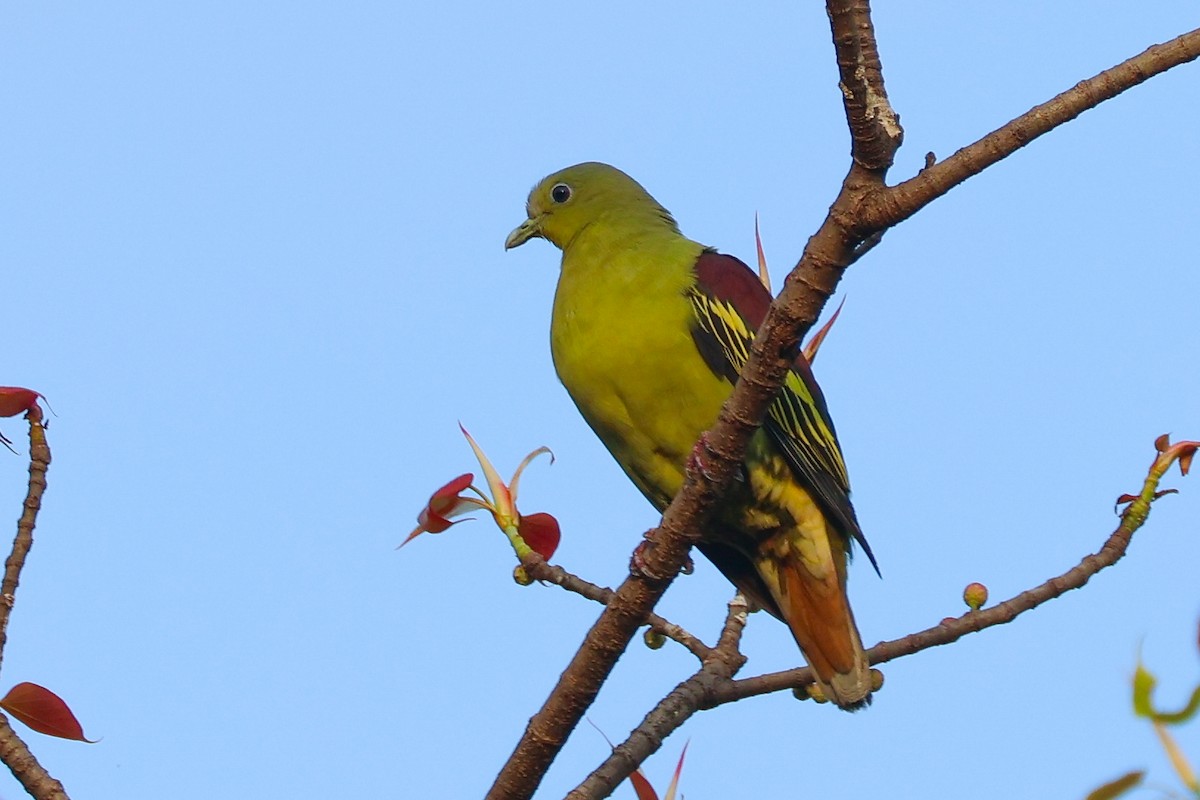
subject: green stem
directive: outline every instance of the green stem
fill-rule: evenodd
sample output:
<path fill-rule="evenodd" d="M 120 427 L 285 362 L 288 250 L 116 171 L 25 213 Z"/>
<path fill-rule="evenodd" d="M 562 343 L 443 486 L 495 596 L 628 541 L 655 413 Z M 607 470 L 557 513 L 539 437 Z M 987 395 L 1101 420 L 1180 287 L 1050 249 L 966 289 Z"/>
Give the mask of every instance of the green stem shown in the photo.
<path fill-rule="evenodd" d="M 504 532 L 515 552 L 519 561 L 523 561 L 527 557 L 534 552 L 531 548 L 520 535 L 516 524 L 511 522 L 502 528 Z"/>

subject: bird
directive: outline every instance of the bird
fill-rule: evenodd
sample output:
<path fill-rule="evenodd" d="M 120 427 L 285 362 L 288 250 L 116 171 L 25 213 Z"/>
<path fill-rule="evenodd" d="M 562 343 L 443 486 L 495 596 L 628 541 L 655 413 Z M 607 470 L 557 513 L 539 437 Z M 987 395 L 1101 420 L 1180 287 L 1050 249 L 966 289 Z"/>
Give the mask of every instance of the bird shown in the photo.
<path fill-rule="evenodd" d="M 538 182 L 528 196 L 525 220 L 506 237 L 506 251 L 535 238 L 545 239 L 563 251 L 553 306 L 550 339 L 555 370 L 581 414 L 636 487 L 662 513 L 682 486 L 697 441 L 714 423 L 733 387 L 772 299 L 769 291 L 744 262 L 685 237 L 671 214 L 631 177 L 607 163 L 587 162 L 561 169 Z M 845 710 L 858 710 L 872 701 L 872 676 L 845 588 L 852 543 L 856 541 L 879 571 L 853 510 L 845 462 L 825 401 L 806 360 L 799 354 L 761 429 L 753 435 L 737 477 L 701 535 L 697 548 L 752 602 L 787 624 L 825 697 Z"/>

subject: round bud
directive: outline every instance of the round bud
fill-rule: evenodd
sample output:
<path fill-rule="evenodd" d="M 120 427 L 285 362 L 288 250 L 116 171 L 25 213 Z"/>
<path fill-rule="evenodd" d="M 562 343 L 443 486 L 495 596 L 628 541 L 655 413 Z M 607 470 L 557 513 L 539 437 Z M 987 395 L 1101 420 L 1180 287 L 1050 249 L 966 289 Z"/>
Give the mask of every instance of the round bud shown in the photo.
<path fill-rule="evenodd" d="M 657 650 L 663 647 L 666 641 L 666 635 L 651 628 L 647 628 L 643 635 L 643 640 L 648 649 Z"/>
<path fill-rule="evenodd" d="M 988 590 L 986 586 L 981 583 L 973 582 L 964 589 L 963 595 L 963 599 L 967 606 L 973 611 L 977 611 L 986 604 L 988 597 Z"/>

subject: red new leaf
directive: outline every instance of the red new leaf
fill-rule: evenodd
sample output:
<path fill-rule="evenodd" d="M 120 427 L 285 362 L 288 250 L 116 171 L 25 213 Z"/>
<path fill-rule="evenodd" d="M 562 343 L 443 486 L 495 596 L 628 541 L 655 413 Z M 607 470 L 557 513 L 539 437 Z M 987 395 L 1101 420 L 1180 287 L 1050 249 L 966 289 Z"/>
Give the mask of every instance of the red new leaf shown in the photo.
<path fill-rule="evenodd" d="M 11 417 L 30 410 L 35 405 L 38 398 L 42 396 L 39 392 L 20 387 L 0 387 L 0 417 Z"/>
<path fill-rule="evenodd" d="M 1190 469 L 1194 457 L 1198 449 L 1197 444 L 1193 442 L 1185 444 L 1181 451 L 1178 461 L 1182 475 L 1186 476 Z"/>
<path fill-rule="evenodd" d="M 629 775 L 629 781 L 633 784 L 638 800 L 659 800 L 658 795 L 642 771 L 639 769 Z"/>
<path fill-rule="evenodd" d="M 445 531 L 455 523 L 448 518 L 456 511 L 460 510 L 461 500 L 458 495 L 470 485 L 473 480 L 473 474 L 466 473 L 454 479 L 436 491 L 431 498 L 425 509 L 420 512 L 418 519 L 424 529 L 432 533 L 439 533 Z"/>
<path fill-rule="evenodd" d="M 39 685 L 27 682 L 23 682 L 14 686 L 0 701 L 0 707 L 32 729 L 40 733 L 61 738 L 90 742 L 84 735 L 80 724 L 64 701 L 51 691 Z"/>
<path fill-rule="evenodd" d="M 548 561 L 556 550 L 561 538 L 561 533 L 559 524 L 555 517 L 545 512 L 540 512 L 528 515 L 521 515 L 518 528 L 521 536 L 528 546 Z"/>
<path fill-rule="evenodd" d="M 816 333 L 802 349 L 802 353 L 810 365 L 814 362 L 818 351 L 830 330 L 838 318 L 845 302 L 845 298 L 843 298 L 837 309 L 829 319 Z"/>
<path fill-rule="evenodd" d="M 633 784 L 638 800 L 659 800 L 659 796 L 653 788 L 643 771 L 639 768 L 629 776 L 629 780 Z M 688 745 L 685 744 L 678 761 L 671 781 L 662 800 L 675 800 Z"/>

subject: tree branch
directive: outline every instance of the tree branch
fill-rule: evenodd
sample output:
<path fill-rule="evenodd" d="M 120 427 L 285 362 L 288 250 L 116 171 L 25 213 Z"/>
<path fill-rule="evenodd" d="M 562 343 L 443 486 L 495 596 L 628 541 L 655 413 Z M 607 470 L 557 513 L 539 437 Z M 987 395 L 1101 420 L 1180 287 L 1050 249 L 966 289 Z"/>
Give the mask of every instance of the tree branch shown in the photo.
<path fill-rule="evenodd" d="M 882 68 L 870 13 L 869 0 L 830 0 L 827 5 L 839 71 L 845 113 L 852 140 L 852 158 L 855 164 L 866 172 L 878 176 L 879 183 L 891 165 L 904 136 L 898 116 L 890 105 L 884 86 Z"/>
<path fill-rule="evenodd" d="M 716 499 L 715 489 L 689 478 L 680 497 L 690 492 L 700 501 L 693 500 L 692 507 L 671 513 L 680 504 L 677 497 L 651 541 L 662 546 L 646 548 L 647 570 L 629 576 L 613 594 L 542 707 L 530 721 L 514 752 L 505 764 L 486 796 L 490 800 L 530 798 L 551 763 L 592 702 L 630 640 L 682 567 L 694 537 L 684 532 L 698 529 Z M 728 482 L 733 470 L 727 469 L 723 479 Z"/>
<path fill-rule="evenodd" d="M 1180 454 L 1189 448 L 1194 454 L 1199 442 L 1181 442 L 1173 448 L 1162 450 L 1151 466 L 1141 492 L 1122 513 L 1121 522 L 1096 553 L 1087 555 L 1073 568 L 994 606 L 946 620 L 935 626 L 894 640 L 882 642 L 867 650 L 871 665 L 881 664 L 934 647 L 952 643 L 969 634 L 1012 621 L 1018 616 L 1068 592 L 1082 587 L 1098 572 L 1113 565 L 1125 555 L 1133 535 L 1147 520 L 1151 504 L 1160 495 L 1156 491 L 1159 481 L 1169 465 L 1180 459 Z M 808 666 L 726 683 L 713 694 L 709 708 L 753 696 L 791 688 L 799 688 L 812 683 L 812 674 Z"/>
<path fill-rule="evenodd" d="M 596 602 L 607 605 L 614 594 L 612 589 L 594 584 L 568 571 L 562 567 L 548 563 L 537 552 L 532 552 L 522 559 L 521 565 L 531 579 L 551 583 Z M 651 629 L 677 642 L 689 650 L 702 662 L 708 659 L 713 650 L 700 639 L 682 627 L 652 612 L 645 620 Z"/>
<path fill-rule="evenodd" d="M 24 742 L 17 734 L 4 715 L 0 713 L 0 758 L 29 794 L 37 800 L 69 800 L 64 788 L 60 782 L 52 777 L 37 760 Z"/>
<path fill-rule="evenodd" d="M 11 552 L 5 563 L 4 577 L 0 585 L 0 660 L 7 642 L 7 629 L 21 572 L 33 542 L 33 532 L 43 495 L 47 487 L 46 475 L 51 459 L 40 408 L 34 402 L 25 415 L 29 422 L 30 458 L 28 487 Z M 40 800 L 67 800 L 67 795 L 61 783 L 52 777 L 40 764 L 24 742 L 13 729 L 4 715 L 0 713 L 0 759 L 10 770 L 30 795 Z"/>
<path fill-rule="evenodd" d="M 842 82 L 844 105 L 852 136 L 852 164 L 840 192 L 760 328 L 732 396 L 723 407 L 713 428 L 701 440 L 706 453 L 704 474 L 690 472 L 642 554 L 645 569 L 634 572 L 619 586 L 540 710 L 536 713 L 487 795 L 488 800 L 523 800 L 532 796 L 550 764 L 591 703 L 634 634 L 685 563 L 689 551 L 741 462 L 747 443 L 759 425 L 792 364 L 801 337 L 809 330 L 863 241 L 903 219 L 959 183 L 1019 148 L 1022 144 L 1161 71 L 1198 57 L 1200 33 L 1188 33 L 1103 74 L 1102 85 L 1081 89 L 1074 103 L 1040 106 L 997 132 L 999 142 L 986 138 L 975 145 L 981 155 L 956 155 L 941 165 L 932 165 L 915 178 L 917 190 L 906 183 L 889 190 L 882 182 L 903 136 L 885 93 L 868 0 L 826 0 Z M 1021 119 L 1036 120 L 1002 135 Z"/>
<path fill-rule="evenodd" d="M 873 194 L 858 209 L 858 229 L 867 232 L 891 227 L 908 218 L 935 199 L 1048 132 L 1074 119 L 1083 113 L 1165 71 L 1200 58 L 1200 28 L 1161 44 L 1153 45 L 1141 53 L 1076 85 L 1047 102 L 1037 106 L 977 141 L 959 150 L 944 161 L 930 165 L 915 176 L 895 186 Z"/>
<path fill-rule="evenodd" d="M 674 689 L 581 785 L 567 796 L 567 800 L 595 800 L 606 797 L 642 763 L 661 747 L 664 740 L 697 712 L 751 697 L 783 690 L 803 688 L 813 683 L 812 669 L 804 667 L 737 680 L 732 679 L 745 660 L 735 649 L 741 633 L 740 626 L 730 648 L 729 629 L 734 616 L 734 606 L 731 602 L 725 630 L 711 660 L 700 671 Z M 1018 616 L 1087 583 L 1092 576 L 1124 557 L 1134 533 L 1147 521 L 1151 504 L 1163 493 L 1156 491 L 1161 478 L 1172 463 L 1190 464 L 1200 442 L 1181 442 L 1171 446 L 1162 438 L 1156 444 L 1159 454 L 1150 467 L 1139 496 L 1121 499 L 1131 504 L 1123 511 L 1120 523 L 1096 553 L 1085 556 L 1075 567 L 995 606 L 966 614 L 895 640 L 882 642 L 867 650 L 871 665 L 880 664 L 956 641 L 964 636 L 1012 621 Z M 717 664 L 723 655 L 732 653 L 741 661 Z M 742 627 L 745 623 L 744 612 L 738 621 Z"/>
<path fill-rule="evenodd" d="M 13 606 L 21 572 L 33 542 L 33 531 L 43 495 L 47 486 L 46 475 L 52 457 L 45 436 L 40 409 L 35 403 L 25 415 L 29 422 L 30 453 L 29 478 L 27 493 L 19 519 L 12 550 L 5 563 L 4 577 L 0 585 L 0 660 L 7 641 L 7 628 Z"/>
<path fill-rule="evenodd" d="M 730 601 L 724 627 L 717 646 L 699 671 L 672 690 L 643 720 L 623 743 L 614 748 L 612 754 L 575 789 L 566 796 L 566 800 L 591 800 L 606 797 L 642 763 L 661 747 L 663 740 L 693 714 L 700 703 L 720 686 L 728 682 L 747 661 L 737 648 L 749 614 L 747 604 L 743 596 L 738 594 Z"/>

